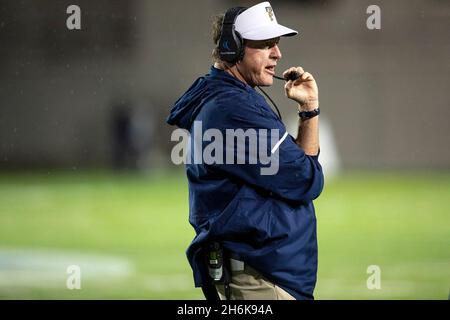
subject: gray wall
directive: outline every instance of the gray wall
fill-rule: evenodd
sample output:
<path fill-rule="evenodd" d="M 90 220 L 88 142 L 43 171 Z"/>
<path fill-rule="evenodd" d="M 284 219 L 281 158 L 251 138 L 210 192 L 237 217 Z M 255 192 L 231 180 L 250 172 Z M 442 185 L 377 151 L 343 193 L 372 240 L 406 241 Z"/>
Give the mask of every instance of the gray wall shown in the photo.
<path fill-rule="evenodd" d="M 212 15 L 236 4 L 248 6 L 257 2 L 243 1 L 94 1 L 76 1 L 82 11 L 82 31 L 70 31 L 65 28 L 67 6 L 74 1 L 22 1 L 5 0 L 0 3 L 0 168 L 46 166 L 101 166 L 110 164 L 112 139 L 110 132 L 111 107 L 122 100 L 129 101 L 145 110 L 146 119 L 154 124 L 152 157 L 162 163 L 169 163 L 171 129 L 164 121 L 170 106 L 195 79 L 209 70 L 212 46 L 209 29 Z M 443 1 L 378 1 L 382 11 L 382 30 L 371 31 L 366 28 L 366 9 L 373 1 L 319 1 L 315 5 L 308 1 L 271 1 L 278 21 L 300 31 L 300 37 L 282 39 L 280 45 L 283 55 L 277 73 L 292 65 L 301 65 L 315 75 L 319 85 L 322 116 L 331 124 L 339 153 L 346 168 L 450 168 L 450 150 L 447 146 L 450 129 L 447 123 L 450 115 L 448 85 L 450 78 L 450 49 L 448 38 L 450 23 L 450 3 Z M 285 118 L 295 117 L 295 105 L 285 98 L 281 84 L 277 83 L 268 90 L 280 107 Z"/>

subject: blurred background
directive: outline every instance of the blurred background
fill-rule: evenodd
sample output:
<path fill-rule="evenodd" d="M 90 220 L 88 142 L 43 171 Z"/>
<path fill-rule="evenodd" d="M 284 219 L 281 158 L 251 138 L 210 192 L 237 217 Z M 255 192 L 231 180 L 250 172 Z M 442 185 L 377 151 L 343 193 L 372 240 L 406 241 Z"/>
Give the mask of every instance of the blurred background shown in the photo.
<path fill-rule="evenodd" d="M 193 287 L 192 274 L 184 252 L 195 234 L 188 222 L 188 194 L 184 167 L 171 164 L 170 153 L 175 143 L 170 141 L 171 127 L 164 123 L 171 106 L 196 78 L 207 73 L 212 62 L 211 22 L 213 16 L 233 6 L 252 6 L 259 1 L 120 1 L 116 0 L 38 1 L 0 0 L 0 299 L 203 299 L 201 291 Z M 272 0 L 272 5 L 278 22 L 300 31 L 299 37 L 281 39 L 280 46 L 283 56 L 277 67 L 278 74 L 289 67 L 300 65 L 315 76 L 319 86 L 321 109 L 321 157 L 326 177 L 325 190 L 315 202 L 318 224 L 319 258 L 318 280 L 315 293 L 317 299 L 448 299 L 450 291 L 450 152 L 449 144 L 450 2 L 438 0 L 363 1 L 349 0 Z M 275 83 L 267 91 L 278 104 L 291 134 L 295 134 L 296 106 L 284 97 L 282 83 Z M 367 9 L 373 3 L 381 8 L 381 30 L 371 30 L 366 27 Z M 366 284 L 369 265 L 380 266 L 382 288 L 370 290 Z M 69 30 L 66 24 L 71 15 L 66 10 L 72 3 L 80 7 L 81 30 Z M 80 266 L 81 289 L 67 289 L 69 265 Z"/>

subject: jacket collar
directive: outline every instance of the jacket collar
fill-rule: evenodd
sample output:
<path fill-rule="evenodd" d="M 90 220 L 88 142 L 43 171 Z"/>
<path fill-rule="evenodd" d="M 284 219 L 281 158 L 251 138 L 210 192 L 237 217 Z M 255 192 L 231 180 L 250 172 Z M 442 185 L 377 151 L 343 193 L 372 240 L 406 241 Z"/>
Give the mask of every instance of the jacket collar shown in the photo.
<path fill-rule="evenodd" d="M 228 73 L 221 69 L 216 68 L 213 66 L 211 66 L 209 75 L 210 77 L 218 79 L 223 80 L 229 83 L 240 87 L 250 92 L 255 92 L 254 88 L 246 84 Z"/>

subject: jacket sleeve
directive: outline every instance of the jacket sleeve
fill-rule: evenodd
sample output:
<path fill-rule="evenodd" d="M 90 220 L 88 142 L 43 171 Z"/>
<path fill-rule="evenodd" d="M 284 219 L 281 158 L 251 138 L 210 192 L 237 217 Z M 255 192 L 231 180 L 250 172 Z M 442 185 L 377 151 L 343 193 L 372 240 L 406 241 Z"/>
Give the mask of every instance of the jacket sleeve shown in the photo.
<path fill-rule="evenodd" d="M 222 159 L 229 160 L 232 153 L 234 162 L 226 161 L 222 163 L 214 163 L 209 165 L 212 170 L 218 170 L 237 180 L 263 190 L 272 195 L 291 201 L 300 202 L 308 202 L 317 198 L 323 189 L 324 179 L 321 165 L 318 160 L 318 155 L 312 156 L 306 155 L 302 149 L 295 143 L 295 139 L 287 132 L 285 126 L 275 115 L 268 105 L 234 97 L 233 101 L 223 101 L 218 108 L 221 112 L 220 122 L 216 122 L 216 127 L 219 126 L 224 138 L 223 142 L 225 153 Z M 241 137 L 240 144 L 237 136 Z M 213 119 L 210 123 L 215 124 Z M 244 139 L 241 138 L 244 132 Z"/>

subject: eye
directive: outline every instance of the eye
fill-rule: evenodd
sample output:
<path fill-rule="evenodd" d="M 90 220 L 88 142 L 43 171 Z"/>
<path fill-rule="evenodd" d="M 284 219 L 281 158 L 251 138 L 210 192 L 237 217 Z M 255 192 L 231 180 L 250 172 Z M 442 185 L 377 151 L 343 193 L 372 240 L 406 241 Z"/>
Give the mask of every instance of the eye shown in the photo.
<path fill-rule="evenodd" d="M 258 49 L 262 49 L 267 50 L 272 48 L 279 43 L 279 38 L 274 38 L 276 39 L 263 40 L 255 41 L 251 41 L 247 42 L 247 45 L 250 47 Z"/>
<path fill-rule="evenodd" d="M 279 39 L 270 39 L 272 40 L 267 40 L 266 43 L 266 48 L 269 49 L 273 48 L 273 47 L 279 43 Z"/>

